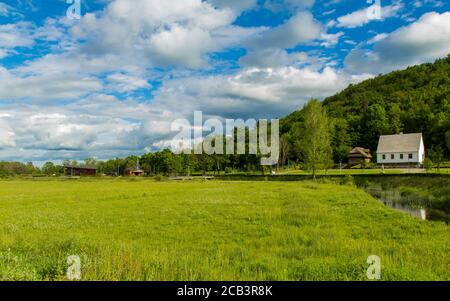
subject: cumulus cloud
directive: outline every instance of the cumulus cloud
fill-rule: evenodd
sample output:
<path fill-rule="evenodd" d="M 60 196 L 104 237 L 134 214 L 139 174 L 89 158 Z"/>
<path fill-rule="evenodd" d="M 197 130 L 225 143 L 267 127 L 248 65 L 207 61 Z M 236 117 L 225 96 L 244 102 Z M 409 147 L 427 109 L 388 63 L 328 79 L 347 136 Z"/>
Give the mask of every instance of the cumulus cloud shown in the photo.
<path fill-rule="evenodd" d="M 231 76 L 215 76 L 181 79 L 166 82 L 156 95 L 154 104 L 168 111 L 175 111 L 187 115 L 196 110 L 201 110 L 206 114 L 212 116 L 234 117 L 238 116 L 255 118 L 271 116 L 281 116 L 298 108 L 310 98 L 323 98 L 338 91 L 355 80 L 350 76 L 343 74 L 332 68 L 327 67 L 321 71 L 316 71 L 307 67 L 303 68 L 289 67 L 265 68 L 251 67 Z"/>
<path fill-rule="evenodd" d="M 86 14 L 80 22 L 71 27 L 71 31 L 77 38 L 86 40 L 83 47 L 78 50 L 89 56 L 100 57 L 107 55 L 117 55 L 123 58 L 131 58 L 144 64 L 148 67 L 155 66 L 161 66 L 180 65 L 193 68 L 203 67 L 206 63 L 205 56 L 208 52 L 216 50 L 212 31 L 230 25 L 236 17 L 232 10 L 227 7 L 220 9 L 214 8 L 211 4 L 198 0 L 178 0 L 170 1 L 148 0 L 114 0 L 101 15 Z"/>
<path fill-rule="evenodd" d="M 267 31 L 263 32 L 249 43 L 252 48 L 291 48 L 303 43 L 319 38 L 323 30 L 321 23 L 314 19 L 313 15 L 309 12 L 305 11 L 301 11 L 281 25 L 272 29 L 268 29 Z"/>
<path fill-rule="evenodd" d="M 32 27 L 31 23 L 25 22 L 20 22 L 18 23 L 10 24 L 6 24 L 0 25 L 0 47 L 7 48 L 24 47 L 28 47 L 33 46 L 34 40 L 30 34 L 30 31 Z"/>
<path fill-rule="evenodd" d="M 96 156 L 100 158 L 108 158 L 120 154 L 127 155 L 138 152 L 148 146 L 152 145 L 153 141 L 165 138 L 170 132 L 170 124 L 166 115 L 154 111 L 149 104 L 142 104 L 132 100 L 121 101 L 113 96 L 99 94 L 95 94 L 66 106 L 35 104 L 23 104 L 15 103 L 0 107 L 0 126 L 2 130 L 0 134 L 0 155 L 5 159 L 31 158 L 36 161 L 52 159 L 56 160 L 68 158 L 76 158 L 80 159 L 90 156 Z M 145 128 L 146 123 L 155 128 Z M 166 129 L 165 133 L 162 129 Z"/>
<path fill-rule="evenodd" d="M 64 77 L 61 77 L 57 75 L 33 75 L 21 77 L 13 74 L 3 67 L 0 67 L 0 99 L 9 100 L 13 99 L 28 98 L 43 100 L 62 99 L 70 99 L 83 96 L 89 93 L 103 89 L 102 88 L 102 84 L 97 78 L 91 77 L 82 77 L 75 75 L 68 75 Z"/>
<path fill-rule="evenodd" d="M 130 92 L 141 89 L 152 88 L 148 81 L 140 77 L 122 73 L 113 73 L 107 77 L 109 84 L 109 89 L 123 93 Z"/>
<path fill-rule="evenodd" d="M 245 56 L 241 58 L 239 62 L 242 66 L 251 67 L 269 68 L 272 67 L 281 67 L 293 64 L 293 63 L 298 62 L 307 63 L 309 58 L 307 54 L 303 52 L 299 52 L 289 53 L 286 50 L 277 48 L 269 48 L 258 51 L 254 51 L 250 52 Z"/>
<path fill-rule="evenodd" d="M 345 60 L 345 65 L 350 72 L 356 72 L 383 73 L 413 65 L 432 61 L 440 57 L 444 57 L 450 53 L 450 12 L 446 12 L 441 14 L 434 12 L 423 15 L 418 21 L 406 26 L 398 29 L 388 35 L 384 34 L 373 39 L 373 48 L 358 47 L 349 53 Z"/>

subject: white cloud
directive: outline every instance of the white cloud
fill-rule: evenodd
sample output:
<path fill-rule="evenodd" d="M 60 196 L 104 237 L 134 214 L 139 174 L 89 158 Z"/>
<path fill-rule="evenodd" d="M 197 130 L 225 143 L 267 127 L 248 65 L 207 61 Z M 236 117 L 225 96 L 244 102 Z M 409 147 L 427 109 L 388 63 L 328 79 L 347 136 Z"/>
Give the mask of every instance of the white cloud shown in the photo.
<path fill-rule="evenodd" d="M 179 79 L 166 82 L 156 94 L 154 104 L 168 111 L 178 112 L 187 115 L 191 114 L 195 110 L 202 110 L 205 114 L 215 116 L 230 117 L 234 116 L 258 118 L 264 116 L 281 116 L 296 109 L 312 97 L 321 98 L 331 95 L 354 80 L 350 76 L 343 74 L 332 68 L 328 67 L 321 71 L 316 71 L 307 67 L 303 68 L 289 67 L 261 68 L 254 67 L 245 69 L 231 76 L 215 76 Z"/>
<path fill-rule="evenodd" d="M 211 51 L 216 50 L 212 31 L 230 25 L 236 17 L 232 10 L 226 7 L 222 9 L 215 9 L 211 4 L 198 0 L 175 0 L 171 1 L 149 0 L 114 0 L 105 10 L 103 14 L 97 17 L 91 14 L 85 15 L 79 23 L 74 24 L 70 31 L 78 38 L 87 39 L 86 45 L 80 49 L 83 53 L 99 57 L 110 55 L 117 55 L 123 58 L 128 57 L 127 61 L 141 62 L 146 66 L 168 66 L 172 65 L 196 68 L 204 66 L 206 62 L 204 55 Z"/>
<path fill-rule="evenodd" d="M 306 63 L 310 61 L 307 54 L 303 52 L 299 52 L 289 53 L 286 50 L 277 48 L 269 48 L 261 50 L 249 52 L 246 56 L 242 57 L 239 62 L 242 66 L 251 67 L 267 68 L 276 67 L 283 67 L 295 63 L 299 62 Z"/>
<path fill-rule="evenodd" d="M 6 24 L 0 25 L 0 47 L 7 48 L 25 47 L 29 47 L 33 45 L 34 41 L 32 37 L 29 33 L 32 28 L 31 24 L 26 22 L 21 22 L 13 24 Z"/>
<path fill-rule="evenodd" d="M 321 36 L 321 40 L 322 39 L 321 45 L 327 48 L 333 47 L 334 46 L 339 43 L 339 39 L 345 34 L 342 31 L 334 34 L 323 33 Z"/>
<path fill-rule="evenodd" d="M 80 158 L 80 159 L 90 156 L 96 156 L 100 158 L 108 158 L 118 155 L 127 155 L 140 151 L 153 143 L 152 141 L 164 138 L 170 131 L 170 122 L 167 127 L 167 117 L 160 112 L 154 112 L 148 104 L 143 104 L 133 101 L 120 101 L 112 96 L 97 94 L 65 106 L 42 104 L 21 104 L 15 103 L 0 107 L 0 125 L 3 130 L 0 135 L 0 156 L 4 159 L 16 159 L 25 158 L 37 161 Z M 143 125 L 149 123 L 153 126 L 147 131 Z M 162 132 L 161 127 L 169 130 Z"/>
<path fill-rule="evenodd" d="M 385 33 L 381 33 L 376 35 L 372 38 L 367 41 L 368 44 L 371 44 L 379 42 L 383 40 L 389 36 L 389 34 Z"/>
<path fill-rule="evenodd" d="M 206 52 L 214 50 L 214 44 L 209 33 L 205 30 L 195 28 L 190 30 L 179 26 L 175 26 L 168 30 L 154 34 L 151 38 L 149 44 L 151 50 L 159 65 L 165 66 L 185 64 L 186 66 L 196 68 L 203 67 L 207 64 L 202 55 Z"/>
<path fill-rule="evenodd" d="M 7 148 L 15 147 L 16 146 L 15 139 L 15 134 L 12 129 L 10 125 L 7 121 L 6 118 L 10 115 L 3 115 L 5 116 L 0 115 L 0 130 L 1 128 L 0 135 L 0 150 Z"/>
<path fill-rule="evenodd" d="M 140 89 L 148 89 L 152 87 L 145 79 L 135 76 L 127 74 L 121 73 L 113 73 L 115 74 L 110 74 L 107 78 L 109 82 L 109 89 L 123 93 L 126 92 L 131 92 Z"/>
<path fill-rule="evenodd" d="M 250 42 L 250 46 L 254 48 L 291 48 L 303 43 L 319 38 L 323 30 L 321 23 L 314 19 L 313 15 L 309 12 L 301 11 L 283 24 L 279 26 L 261 33 L 258 37 L 254 39 Z"/>
<path fill-rule="evenodd" d="M 63 99 L 68 99 L 80 97 L 94 91 L 102 90 L 102 84 L 97 78 L 89 77 L 82 77 L 75 75 L 69 75 L 62 77 L 59 75 L 33 75 L 21 77 L 13 74 L 3 67 L 0 67 L 0 99 L 7 99 L 29 98 L 42 100 Z"/>
<path fill-rule="evenodd" d="M 345 60 L 345 64 L 349 71 L 356 72 L 383 73 L 413 65 L 432 61 L 440 57 L 444 57 L 450 53 L 450 12 L 446 12 L 441 14 L 433 12 L 424 15 L 417 21 L 407 26 L 400 28 L 388 35 L 384 34 L 373 39 L 373 49 L 365 49 L 361 47 L 356 48 L 349 54 Z"/>

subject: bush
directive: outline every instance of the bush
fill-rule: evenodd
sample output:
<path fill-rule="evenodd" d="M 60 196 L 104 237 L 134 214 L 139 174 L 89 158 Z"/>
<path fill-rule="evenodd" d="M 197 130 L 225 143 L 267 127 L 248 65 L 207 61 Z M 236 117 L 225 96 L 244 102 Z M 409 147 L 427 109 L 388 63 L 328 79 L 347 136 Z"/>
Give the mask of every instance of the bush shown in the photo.
<path fill-rule="evenodd" d="M 156 175 L 154 178 L 155 181 L 158 182 L 162 182 L 167 180 L 167 177 L 166 177 L 162 175 Z"/>
<path fill-rule="evenodd" d="M 341 181 L 341 185 L 355 186 L 353 185 L 355 185 L 354 180 L 354 178 L 350 175 L 346 175 Z"/>
<path fill-rule="evenodd" d="M 232 174 L 233 173 L 233 169 L 230 167 L 226 167 L 224 171 L 225 171 L 225 174 Z"/>
<path fill-rule="evenodd" d="M 433 169 L 434 165 L 432 161 L 430 159 L 426 158 L 424 162 L 424 166 L 427 171 L 431 171 Z"/>

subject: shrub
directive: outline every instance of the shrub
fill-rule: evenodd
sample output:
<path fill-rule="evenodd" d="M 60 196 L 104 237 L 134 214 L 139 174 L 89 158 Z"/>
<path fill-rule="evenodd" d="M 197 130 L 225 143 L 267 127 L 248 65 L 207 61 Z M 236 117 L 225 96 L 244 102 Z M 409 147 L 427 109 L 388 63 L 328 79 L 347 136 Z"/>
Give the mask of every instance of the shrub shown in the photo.
<path fill-rule="evenodd" d="M 354 180 L 354 178 L 350 175 L 346 175 L 341 181 L 341 185 L 355 186 L 353 185 L 355 185 Z"/>
<path fill-rule="evenodd" d="M 155 181 L 158 182 L 162 182 L 167 180 L 167 177 L 166 177 L 162 175 L 156 175 L 154 178 Z"/>
<path fill-rule="evenodd" d="M 424 166 L 427 171 L 431 171 L 433 169 L 433 165 L 434 165 L 432 161 L 430 159 L 426 158 L 424 162 Z"/>

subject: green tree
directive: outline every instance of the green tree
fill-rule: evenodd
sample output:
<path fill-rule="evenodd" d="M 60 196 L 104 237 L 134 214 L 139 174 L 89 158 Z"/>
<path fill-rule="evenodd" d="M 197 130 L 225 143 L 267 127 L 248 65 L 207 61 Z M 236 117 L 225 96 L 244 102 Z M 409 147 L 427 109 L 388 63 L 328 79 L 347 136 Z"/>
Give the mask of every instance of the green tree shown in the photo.
<path fill-rule="evenodd" d="M 362 146 L 368 148 L 372 151 L 376 149 L 377 147 L 378 140 L 381 135 L 388 134 L 389 130 L 389 124 L 386 112 L 384 108 L 379 104 L 375 104 L 368 107 L 367 111 L 363 115 L 361 122 L 361 131 L 362 139 L 361 137 Z"/>
<path fill-rule="evenodd" d="M 432 170 L 434 165 L 432 160 L 431 160 L 428 158 L 427 157 L 424 161 L 424 166 L 427 171 L 428 172 Z"/>
<path fill-rule="evenodd" d="M 47 175 L 51 175 L 54 174 L 55 166 L 52 162 L 46 162 L 42 167 L 42 172 Z"/>
<path fill-rule="evenodd" d="M 436 165 L 438 170 L 440 170 L 440 166 L 444 159 L 444 152 L 441 146 L 439 145 L 433 145 L 429 152 L 429 156 L 432 162 L 433 161 Z"/>
<path fill-rule="evenodd" d="M 336 118 L 332 120 L 332 129 L 333 127 L 332 133 L 331 144 L 333 151 L 334 162 L 342 162 L 346 159 L 349 152 L 352 148 L 352 144 L 351 139 L 348 128 L 348 122 L 344 119 L 340 118 Z"/>
<path fill-rule="evenodd" d="M 329 121 L 326 111 L 318 100 L 312 99 L 307 104 L 304 109 L 304 121 L 301 127 L 297 132 L 296 145 L 299 149 L 301 153 L 305 168 L 306 170 L 312 171 L 314 179 L 316 178 L 316 171 L 321 168 L 326 169 L 329 167 L 331 160 L 332 153 L 330 136 Z"/>

